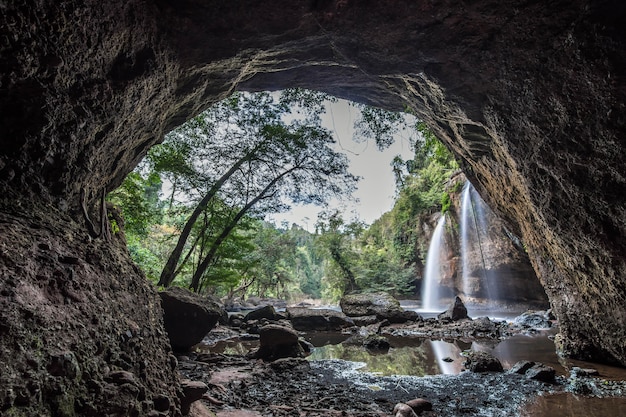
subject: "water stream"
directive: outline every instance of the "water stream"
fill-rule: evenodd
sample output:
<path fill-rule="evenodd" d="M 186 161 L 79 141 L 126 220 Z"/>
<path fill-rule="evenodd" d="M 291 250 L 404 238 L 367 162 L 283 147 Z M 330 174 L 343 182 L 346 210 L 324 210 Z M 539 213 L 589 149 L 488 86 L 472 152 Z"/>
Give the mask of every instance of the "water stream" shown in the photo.
<path fill-rule="evenodd" d="M 428 311 L 440 311 L 442 308 L 439 292 L 439 281 L 441 274 L 441 254 L 444 248 L 445 243 L 444 236 L 444 229 L 446 217 L 444 214 L 439 220 L 433 233 L 428 250 L 422 289 L 422 296 L 423 310 Z"/>

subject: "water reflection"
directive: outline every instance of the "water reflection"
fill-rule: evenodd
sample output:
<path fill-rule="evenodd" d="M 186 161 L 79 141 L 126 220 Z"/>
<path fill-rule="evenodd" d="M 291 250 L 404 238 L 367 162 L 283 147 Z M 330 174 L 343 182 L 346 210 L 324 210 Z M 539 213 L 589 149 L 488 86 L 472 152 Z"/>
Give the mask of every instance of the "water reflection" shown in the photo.
<path fill-rule="evenodd" d="M 443 341 L 434 341 L 430 340 L 429 342 L 436 359 L 441 374 L 455 375 L 461 372 L 462 368 L 461 351 L 459 347 L 454 344 Z"/>
<path fill-rule="evenodd" d="M 529 336 L 525 335 L 519 335 L 503 340 L 491 340 L 475 341 L 459 339 L 447 341 L 413 338 L 389 338 L 392 347 L 386 354 L 375 354 L 360 346 L 346 346 L 338 340 L 333 344 L 318 343 L 323 339 L 328 340 L 328 335 L 316 340 L 310 339 L 315 347 L 309 360 L 336 359 L 365 363 L 362 371 L 372 372 L 382 375 L 408 375 L 421 376 L 443 374 L 456 375 L 463 371 L 464 358 L 461 353 L 466 350 L 483 351 L 491 353 L 501 361 L 505 369 L 511 368 L 514 364 L 521 360 L 526 360 L 544 363 L 555 368 L 560 375 L 566 375 L 567 371 L 556 354 L 553 342 L 548 337 L 551 332 L 543 332 L 538 335 Z"/>
<path fill-rule="evenodd" d="M 419 376 L 432 375 L 440 373 L 437 363 L 429 343 L 420 343 L 422 344 L 410 347 L 392 348 L 385 353 L 381 353 L 369 351 L 360 346 L 340 344 L 323 346 L 314 348 L 308 360 L 334 359 L 340 359 L 353 362 L 359 362 L 365 364 L 360 370 L 384 376 L 399 375 L 410 375 Z"/>

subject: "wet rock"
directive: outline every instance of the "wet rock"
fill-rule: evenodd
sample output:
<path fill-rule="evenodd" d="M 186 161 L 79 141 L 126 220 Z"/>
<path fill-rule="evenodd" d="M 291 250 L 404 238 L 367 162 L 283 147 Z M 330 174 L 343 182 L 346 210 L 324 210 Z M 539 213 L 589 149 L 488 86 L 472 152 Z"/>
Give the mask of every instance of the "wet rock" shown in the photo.
<path fill-rule="evenodd" d="M 393 411 L 394 417 L 417 417 L 417 416 L 413 409 L 408 405 L 404 403 L 397 403 L 394 407 Z"/>
<path fill-rule="evenodd" d="M 550 383 L 555 383 L 555 370 L 551 367 L 548 366 L 541 363 L 529 361 L 519 361 L 508 371 L 511 373 L 515 373 L 519 374 L 524 375 L 529 379 Z"/>
<path fill-rule="evenodd" d="M 415 321 L 418 317 L 417 313 L 403 310 L 398 300 L 389 294 L 382 292 L 375 293 L 353 294 L 344 296 L 340 301 L 340 305 L 343 312 L 350 317 L 376 316 L 379 321 L 387 319 L 391 322 L 400 323 L 411 320 Z"/>
<path fill-rule="evenodd" d="M 208 386 L 203 382 L 199 381 L 183 380 L 181 383 L 181 388 L 183 392 L 183 396 L 181 398 L 181 410 L 184 416 L 189 413 L 191 405 L 194 401 L 201 399 L 204 394 L 208 391 Z"/>
<path fill-rule="evenodd" d="M 529 361 L 523 360 L 525 361 L 520 361 L 515 364 L 509 371 L 511 373 L 515 373 L 523 375 L 531 368 L 535 365 L 535 362 Z"/>
<path fill-rule="evenodd" d="M 464 363 L 465 368 L 473 372 L 502 372 L 503 368 L 501 362 L 494 356 L 489 353 L 482 351 L 472 351 L 467 354 L 466 359 Z"/>
<path fill-rule="evenodd" d="M 424 411 L 431 411 L 432 409 L 432 403 L 429 401 L 422 398 L 417 398 L 406 402 L 407 405 L 411 407 L 416 414 L 420 414 Z"/>
<path fill-rule="evenodd" d="M 277 313 L 275 309 L 272 305 L 267 305 L 262 307 L 261 307 L 249 312 L 244 318 L 244 321 L 248 321 L 265 319 L 269 320 L 276 321 L 283 317 Z"/>
<path fill-rule="evenodd" d="M 222 315 L 222 311 L 221 307 L 210 300 L 193 293 L 185 289 L 177 287 L 172 287 L 160 293 L 159 293 L 164 314 L 164 323 L 173 351 L 188 351 L 191 347 L 200 342 L 207 333 L 215 326 Z"/>
<path fill-rule="evenodd" d="M 438 315 L 438 319 L 443 321 L 448 320 L 452 321 L 456 321 L 469 318 L 467 314 L 467 310 L 460 297 L 456 296 L 454 300 L 446 311 Z"/>
<path fill-rule="evenodd" d="M 366 316 L 358 316 L 350 317 L 356 326 L 368 326 L 376 323 L 380 321 L 379 320 L 376 315 L 368 315 Z"/>
<path fill-rule="evenodd" d="M 280 358 L 293 357 L 302 357 L 306 354 L 299 342 L 299 337 L 296 331 L 290 328 L 273 324 L 269 324 L 261 328 L 259 334 L 260 345 L 258 349 L 250 354 L 253 358 L 262 359 L 266 361 L 272 361 Z"/>
<path fill-rule="evenodd" d="M 303 371 L 308 371 L 310 368 L 310 363 L 308 360 L 300 358 L 281 358 L 274 361 L 269 365 L 271 369 L 278 373 L 284 372 Z"/>
<path fill-rule="evenodd" d="M 391 323 L 400 323 L 413 322 L 422 318 L 417 312 L 410 310 L 391 310 L 385 318 L 387 320 Z"/>
<path fill-rule="evenodd" d="M 354 322 L 342 312 L 329 309 L 312 309 L 301 307 L 295 307 L 291 308 L 287 308 L 287 315 L 295 329 L 301 331 L 335 331 L 354 326 Z"/>
<path fill-rule="evenodd" d="M 230 316 L 228 325 L 232 327 L 237 328 L 241 326 L 244 320 L 244 315 L 242 314 L 236 313 L 231 315 Z"/>
<path fill-rule="evenodd" d="M 534 328 L 538 329 L 549 328 L 553 326 L 549 318 L 549 314 L 545 311 L 527 311 L 522 314 L 514 319 L 514 324 L 526 328 Z"/>
<path fill-rule="evenodd" d="M 573 367 L 570 372 L 571 377 L 582 377 L 599 376 L 599 371 L 596 369 L 591 368 L 587 368 Z"/>
<path fill-rule="evenodd" d="M 548 383 L 555 383 L 555 369 L 546 365 L 539 363 L 537 363 L 529 369 L 525 374 L 528 379 L 530 379 Z"/>
<path fill-rule="evenodd" d="M 492 321 L 487 317 L 481 317 L 474 319 L 471 323 L 471 327 L 477 332 L 485 334 L 496 334 L 498 331 L 498 326 Z"/>

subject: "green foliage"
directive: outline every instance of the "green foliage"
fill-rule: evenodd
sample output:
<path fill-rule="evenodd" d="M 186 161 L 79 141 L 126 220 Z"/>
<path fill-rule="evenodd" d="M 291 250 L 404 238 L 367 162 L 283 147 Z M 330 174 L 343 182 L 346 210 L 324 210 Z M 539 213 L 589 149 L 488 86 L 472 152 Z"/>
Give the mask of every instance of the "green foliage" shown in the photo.
<path fill-rule="evenodd" d="M 157 173 L 151 173 L 145 177 L 135 170 L 127 176 L 120 187 L 112 192 L 108 196 L 108 200 L 123 211 L 124 223 L 124 227 L 127 234 L 133 234 L 145 237 L 148 233 L 150 225 L 154 224 L 159 222 L 161 214 L 161 205 L 159 201 L 159 195 L 162 183 L 161 179 Z"/>
<path fill-rule="evenodd" d="M 444 215 L 449 209 L 451 204 L 451 200 L 450 195 L 449 193 L 444 191 L 441 196 L 441 210 Z"/>
<path fill-rule="evenodd" d="M 151 280 L 158 281 L 177 247 L 180 251 L 174 258 L 172 283 L 231 297 L 251 294 L 286 298 L 311 297 L 337 301 L 343 294 L 358 290 L 383 290 L 399 295 L 414 291 L 416 271 L 421 268 L 421 248 L 427 245 L 420 239 L 420 217 L 439 209 L 445 212 L 450 208 L 450 196 L 444 192 L 446 181 L 458 167 L 452 156 L 422 122 L 415 125 L 414 158 L 408 162 L 397 156 L 392 163 L 398 189 L 395 207 L 368 227 L 358 221 L 345 222 L 336 212 L 324 212 L 317 221 L 315 234 L 296 226 L 278 228 L 260 220 L 265 214 L 285 210 L 292 202 L 323 204 L 330 198 L 348 194 L 354 189 L 356 178 L 347 173 L 347 157 L 334 151 L 332 134 L 320 125 L 325 100 L 334 100 L 327 95 L 303 90 L 288 90 L 279 95 L 264 93 L 250 94 L 236 93 L 169 134 L 162 145 L 152 148 L 142 166 L 127 177 L 121 187 L 109 195 L 109 199 L 122 210 L 129 252 Z M 380 149 L 388 146 L 396 134 L 409 126 L 405 115 L 359 105 L 361 113 L 355 127 L 361 139 L 375 140 Z M 161 195 L 162 181 L 167 182 L 166 195 Z"/>

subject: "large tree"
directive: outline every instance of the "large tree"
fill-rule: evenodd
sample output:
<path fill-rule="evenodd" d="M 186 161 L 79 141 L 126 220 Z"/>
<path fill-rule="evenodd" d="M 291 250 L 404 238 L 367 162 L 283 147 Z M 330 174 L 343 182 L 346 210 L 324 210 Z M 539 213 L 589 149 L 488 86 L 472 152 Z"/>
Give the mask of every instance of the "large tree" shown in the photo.
<path fill-rule="evenodd" d="M 195 201 L 195 205 L 163 270 L 159 284 L 169 286 L 175 278 L 184 250 L 193 251 L 196 247 L 195 241 L 189 248 L 188 241 L 199 219 L 214 200 L 218 199 L 232 208 L 229 217 L 221 219 L 223 227 L 204 240 L 209 242 L 193 274 L 190 287 L 195 290 L 200 289 L 202 277 L 215 260 L 218 249 L 245 216 L 283 210 L 292 202 L 323 204 L 330 198 L 349 194 L 354 188 L 357 178 L 349 174 L 347 158 L 333 149 L 334 140 L 331 132 L 321 126 L 320 116 L 326 95 L 298 90 L 289 90 L 279 95 L 266 93 L 248 94 L 236 94 L 202 114 L 167 137 L 164 150 L 153 152 L 154 165 L 164 172 L 169 163 L 173 165 L 168 177 L 180 190 L 172 190 L 172 201 L 177 191 L 183 190 L 186 199 Z M 210 231 L 210 219 L 202 233 Z"/>

